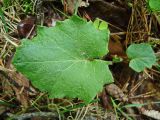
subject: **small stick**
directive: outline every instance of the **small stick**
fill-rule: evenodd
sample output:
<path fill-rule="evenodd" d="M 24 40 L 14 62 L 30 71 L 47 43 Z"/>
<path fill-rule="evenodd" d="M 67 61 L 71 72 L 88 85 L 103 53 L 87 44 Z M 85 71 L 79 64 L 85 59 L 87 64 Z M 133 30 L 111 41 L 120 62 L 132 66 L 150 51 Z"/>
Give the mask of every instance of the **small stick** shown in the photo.
<path fill-rule="evenodd" d="M 14 115 L 10 113 L 7 113 L 8 116 L 13 119 L 20 120 L 30 119 L 34 117 L 53 117 L 51 118 L 55 117 L 53 118 L 58 118 L 58 114 L 53 112 L 36 112 L 32 113 L 26 113 L 19 115 Z"/>

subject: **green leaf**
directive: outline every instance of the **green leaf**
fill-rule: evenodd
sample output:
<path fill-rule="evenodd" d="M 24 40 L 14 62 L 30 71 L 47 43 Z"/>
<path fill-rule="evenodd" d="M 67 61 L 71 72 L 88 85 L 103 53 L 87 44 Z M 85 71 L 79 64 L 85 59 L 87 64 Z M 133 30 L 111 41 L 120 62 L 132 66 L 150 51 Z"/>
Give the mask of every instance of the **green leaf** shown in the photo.
<path fill-rule="evenodd" d="M 107 22 L 103 21 L 102 21 L 99 26 L 100 31 L 101 30 L 108 29 L 108 25 Z"/>
<path fill-rule="evenodd" d="M 149 8 L 154 12 L 160 12 L 160 0 L 149 0 L 148 4 L 149 2 Z"/>
<path fill-rule="evenodd" d="M 93 24 L 97 30 L 99 28 L 100 20 L 98 19 L 96 19 Z"/>
<path fill-rule="evenodd" d="M 92 22 L 88 22 L 82 19 L 77 16 L 72 16 L 71 18 L 66 20 L 62 22 L 57 22 L 57 26 L 49 28 L 45 27 L 38 28 L 38 34 L 32 41 L 28 40 L 23 40 L 22 45 L 17 48 L 13 62 L 14 66 L 21 72 L 29 78 L 34 86 L 38 88 L 42 91 L 48 91 L 50 98 L 61 98 L 65 97 L 74 98 L 76 97 L 83 100 L 87 103 L 91 101 L 96 95 L 96 94 L 102 90 L 104 84 L 112 83 L 113 81 L 112 75 L 108 67 L 108 62 L 98 58 L 102 58 L 108 51 L 109 30 L 101 30 L 103 31 L 98 30 L 94 27 Z"/>
<path fill-rule="evenodd" d="M 98 30 L 103 30 L 108 29 L 108 25 L 106 21 L 105 23 L 105 21 L 98 18 L 94 21 L 93 25 L 94 23 L 95 28 L 100 29 Z"/>
<path fill-rule="evenodd" d="M 133 44 L 129 46 L 127 50 L 127 54 L 128 56 L 131 60 L 129 64 L 130 67 L 134 70 L 138 72 L 140 72 L 144 70 L 146 68 L 151 68 L 154 63 L 155 65 L 156 61 L 156 57 L 152 48 L 149 44 L 145 43 L 140 43 L 142 44 Z"/>

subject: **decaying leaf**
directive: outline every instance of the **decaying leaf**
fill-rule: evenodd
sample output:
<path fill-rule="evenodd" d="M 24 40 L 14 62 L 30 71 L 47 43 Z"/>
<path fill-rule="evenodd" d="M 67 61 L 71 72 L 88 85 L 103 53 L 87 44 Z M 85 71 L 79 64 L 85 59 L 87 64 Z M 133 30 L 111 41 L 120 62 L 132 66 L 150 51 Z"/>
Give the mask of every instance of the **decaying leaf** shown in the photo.
<path fill-rule="evenodd" d="M 20 37 L 24 38 L 28 37 L 26 38 L 32 38 L 35 34 L 35 20 L 36 22 L 35 18 L 29 17 L 31 18 L 27 18 L 18 23 L 17 27 L 18 33 Z"/>
<path fill-rule="evenodd" d="M 106 85 L 105 90 L 106 88 L 107 93 L 113 97 L 114 97 L 119 100 L 122 101 L 126 101 L 124 102 L 128 101 L 128 98 L 127 97 L 123 92 L 117 85 L 113 84 L 108 84 L 110 85 Z"/>
<path fill-rule="evenodd" d="M 9 97 L 14 96 L 15 94 L 15 96 L 19 102 L 20 102 L 23 107 L 28 107 L 29 103 L 29 94 L 34 94 L 36 93 L 34 89 L 33 90 L 32 86 L 30 86 L 28 79 L 21 74 L 17 72 L 11 71 L 4 72 L 0 71 L 0 80 L 3 81 L 3 90 L 7 95 Z"/>

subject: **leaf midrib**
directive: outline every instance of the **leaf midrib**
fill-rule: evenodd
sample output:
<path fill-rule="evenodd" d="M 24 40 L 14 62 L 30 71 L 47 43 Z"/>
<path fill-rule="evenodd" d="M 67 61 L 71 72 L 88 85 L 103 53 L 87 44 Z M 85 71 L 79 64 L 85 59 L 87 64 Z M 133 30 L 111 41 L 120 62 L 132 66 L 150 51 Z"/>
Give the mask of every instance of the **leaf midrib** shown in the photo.
<path fill-rule="evenodd" d="M 97 59 L 99 60 L 95 59 L 91 61 L 87 60 L 70 60 L 56 61 L 35 61 L 27 62 L 29 61 L 23 62 L 16 62 L 18 63 L 14 62 L 14 64 L 28 63 L 45 63 L 58 62 L 90 62 L 95 61 L 104 62 L 108 62 L 100 59 Z"/>

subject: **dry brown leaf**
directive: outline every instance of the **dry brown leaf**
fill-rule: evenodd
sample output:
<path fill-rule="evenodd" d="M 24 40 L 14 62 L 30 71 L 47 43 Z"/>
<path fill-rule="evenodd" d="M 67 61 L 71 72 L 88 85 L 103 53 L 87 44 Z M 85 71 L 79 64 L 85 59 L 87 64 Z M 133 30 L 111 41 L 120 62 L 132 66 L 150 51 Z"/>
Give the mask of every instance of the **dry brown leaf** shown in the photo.
<path fill-rule="evenodd" d="M 23 107 L 28 107 L 29 103 L 29 92 L 35 92 L 31 90 L 31 87 L 29 83 L 29 82 L 30 81 L 21 74 L 16 72 L 7 72 L 9 73 L 0 74 L 2 77 L 3 75 L 3 80 L 5 80 L 7 84 L 6 83 L 4 87 L 3 88 L 3 89 L 9 91 L 10 93 L 11 91 L 10 96 L 14 96 L 13 95 L 15 92 L 16 96 L 17 100 L 21 103 Z M 13 92 L 14 90 L 14 93 Z"/>
<path fill-rule="evenodd" d="M 110 85 L 106 85 L 105 90 L 106 88 L 107 93 L 113 97 L 121 101 L 125 101 L 124 102 L 128 101 L 128 99 L 121 89 L 116 85 L 114 84 L 108 84 Z"/>
<path fill-rule="evenodd" d="M 121 57 L 126 56 L 125 51 L 124 52 L 123 47 L 120 41 L 115 38 L 111 38 L 109 42 L 109 48 L 108 46 L 109 50 L 109 53 L 110 55 L 114 55 L 123 56 Z"/>
<path fill-rule="evenodd" d="M 19 36 L 23 38 L 32 38 L 35 34 L 35 18 L 34 17 L 31 17 L 27 18 L 18 23 L 17 28 Z"/>

